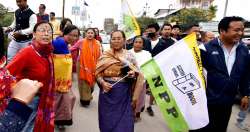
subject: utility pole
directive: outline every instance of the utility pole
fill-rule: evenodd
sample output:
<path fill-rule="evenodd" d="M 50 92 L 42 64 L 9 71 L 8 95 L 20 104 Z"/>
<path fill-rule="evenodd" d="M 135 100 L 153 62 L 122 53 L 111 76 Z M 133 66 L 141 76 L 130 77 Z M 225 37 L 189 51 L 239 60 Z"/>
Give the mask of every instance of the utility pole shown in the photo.
<path fill-rule="evenodd" d="M 64 19 L 64 14 L 65 4 L 65 0 L 63 0 L 63 1 L 62 14 L 62 19 Z"/>
<path fill-rule="evenodd" d="M 225 17 L 227 12 L 228 2 L 228 0 L 226 0 L 225 5 L 224 13 L 223 17 Z"/>
<path fill-rule="evenodd" d="M 146 2 L 145 6 L 143 8 L 144 12 L 143 10 L 143 16 L 146 17 L 149 9 L 150 8 L 147 2 Z"/>

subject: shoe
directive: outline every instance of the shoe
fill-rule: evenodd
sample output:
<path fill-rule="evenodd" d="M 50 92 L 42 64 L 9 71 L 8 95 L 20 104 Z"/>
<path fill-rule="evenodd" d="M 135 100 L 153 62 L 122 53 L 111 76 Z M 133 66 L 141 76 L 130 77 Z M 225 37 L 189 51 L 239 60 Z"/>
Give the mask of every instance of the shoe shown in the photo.
<path fill-rule="evenodd" d="M 145 107 L 144 105 L 141 109 L 141 112 L 143 112 L 145 108 Z"/>
<path fill-rule="evenodd" d="M 80 100 L 81 105 L 84 107 L 88 107 L 90 105 L 90 101 L 88 101 Z"/>
<path fill-rule="evenodd" d="M 154 116 L 154 110 L 153 112 L 152 107 L 148 107 L 147 110 L 147 111 L 149 115 L 150 116 Z"/>
<path fill-rule="evenodd" d="M 63 131 L 66 129 L 64 125 L 59 125 L 57 126 L 58 130 Z"/>
<path fill-rule="evenodd" d="M 237 122 L 236 125 L 236 126 L 242 130 L 249 131 L 249 129 L 245 124 Z"/>
<path fill-rule="evenodd" d="M 135 119 L 135 123 L 140 122 L 142 120 L 141 117 L 136 117 Z"/>

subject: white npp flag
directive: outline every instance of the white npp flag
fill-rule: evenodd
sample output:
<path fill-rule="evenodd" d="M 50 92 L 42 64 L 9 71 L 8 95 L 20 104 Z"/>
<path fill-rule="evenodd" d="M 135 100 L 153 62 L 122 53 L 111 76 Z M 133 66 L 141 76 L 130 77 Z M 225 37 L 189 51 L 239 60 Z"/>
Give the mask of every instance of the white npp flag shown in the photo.
<path fill-rule="evenodd" d="M 199 49 L 197 45 L 195 34 L 192 34 L 174 44 L 174 45 L 168 48 L 160 53 L 151 60 L 142 66 L 142 70 L 146 77 L 156 101 L 159 106 L 168 125 L 172 131 L 185 131 L 202 128 L 206 126 L 209 122 L 207 107 L 207 103 L 205 89 L 205 83 L 204 78 L 202 74 L 202 66 L 201 62 Z"/>

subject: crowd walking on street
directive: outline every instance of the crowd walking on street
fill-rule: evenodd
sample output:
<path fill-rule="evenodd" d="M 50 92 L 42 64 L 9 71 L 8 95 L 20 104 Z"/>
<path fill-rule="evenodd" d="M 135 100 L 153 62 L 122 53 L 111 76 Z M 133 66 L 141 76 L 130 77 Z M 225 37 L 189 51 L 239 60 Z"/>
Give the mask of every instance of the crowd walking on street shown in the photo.
<path fill-rule="evenodd" d="M 191 25 L 187 31 L 182 30 L 181 25 L 175 24 L 165 23 L 161 25 L 157 23 L 151 23 L 142 31 L 141 35 L 135 36 L 128 41 L 124 31 L 122 30 L 115 30 L 110 33 L 110 48 L 104 51 L 102 39 L 98 28 L 90 27 L 84 30 L 84 37 L 80 30 L 70 19 L 65 18 L 60 21 L 55 20 L 55 12 L 46 13 L 46 4 L 40 4 L 37 15 L 28 7 L 27 0 L 15 0 L 18 8 L 14 13 L 14 22 L 6 28 L 0 27 L 0 124 L 0 132 L 43 132 L 66 131 L 68 127 L 73 125 L 75 120 L 73 115 L 82 113 L 74 113 L 74 107 L 79 104 L 82 109 L 88 109 L 92 105 L 93 95 L 96 86 L 99 88 L 98 99 L 98 124 L 100 132 L 135 132 L 135 124 L 144 121 L 143 112 L 147 113 L 150 118 L 155 118 L 155 109 L 158 107 L 154 97 L 144 74 L 141 68 L 144 64 L 175 44 L 186 36 L 195 33 L 197 45 L 199 48 L 203 70 L 203 74 L 206 79 L 206 89 L 207 104 L 209 119 L 209 124 L 202 128 L 188 131 L 193 132 L 227 132 L 229 121 L 235 101 L 236 96 L 240 98 L 240 106 L 239 113 L 234 118 L 236 122 L 235 126 L 244 131 L 249 131 L 250 123 L 245 120 L 249 114 L 250 88 L 250 52 L 246 44 L 242 39 L 244 32 L 244 19 L 237 16 L 230 16 L 222 18 L 218 25 L 218 36 L 214 32 L 206 31 L 202 31 L 198 24 Z M 10 41 L 6 52 L 4 49 L 4 38 L 5 34 L 9 34 Z M 77 82 L 77 86 L 73 87 L 73 81 Z M 88 127 L 83 121 L 82 127 Z M 79 89 L 75 94 L 72 89 Z M 76 99 L 76 94 L 81 98 Z M 77 76 L 74 81 L 73 75 Z"/>

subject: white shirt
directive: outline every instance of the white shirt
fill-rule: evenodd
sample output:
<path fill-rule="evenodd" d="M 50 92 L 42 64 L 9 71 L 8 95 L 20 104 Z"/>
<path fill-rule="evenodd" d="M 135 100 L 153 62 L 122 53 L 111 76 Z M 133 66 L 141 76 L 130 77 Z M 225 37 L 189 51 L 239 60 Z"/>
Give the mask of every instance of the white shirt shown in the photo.
<path fill-rule="evenodd" d="M 35 25 L 37 22 L 37 18 L 36 14 L 32 14 L 29 19 L 29 27 L 25 29 L 20 30 L 20 33 L 26 35 L 33 33 L 33 29 Z M 10 26 L 8 27 L 12 27 L 10 28 L 15 29 L 16 25 L 16 19 L 14 14 L 14 20 Z M 28 8 L 24 10 L 30 9 Z"/>
<path fill-rule="evenodd" d="M 159 38 L 156 39 L 158 40 L 152 41 L 151 39 L 151 45 L 152 49 L 156 46 L 159 41 Z"/>
<path fill-rule="evenodd" d="M 144 63 L 148 61 L 152 58 L 150 53 L 148 51 L 142 50 L 139 52 L 135 52 L 133 47 L 131 50 L 129 50 L 136 58 L 136 60 L 138 64 L 138 66 L 142 66 Z"/>
<path fill-rule="evenodd" d="M 224 53 L 225 61 L 228 73 L 230 76 L 234 63 L 235 63 L 236 55 L 236 48 L 238 47 L 239 43 L 235 44 L 231 50 L 232 51 L 228 51 L 219 39 L 218 40 L 218 41 L 220 44 L 222 48 Z"/>

